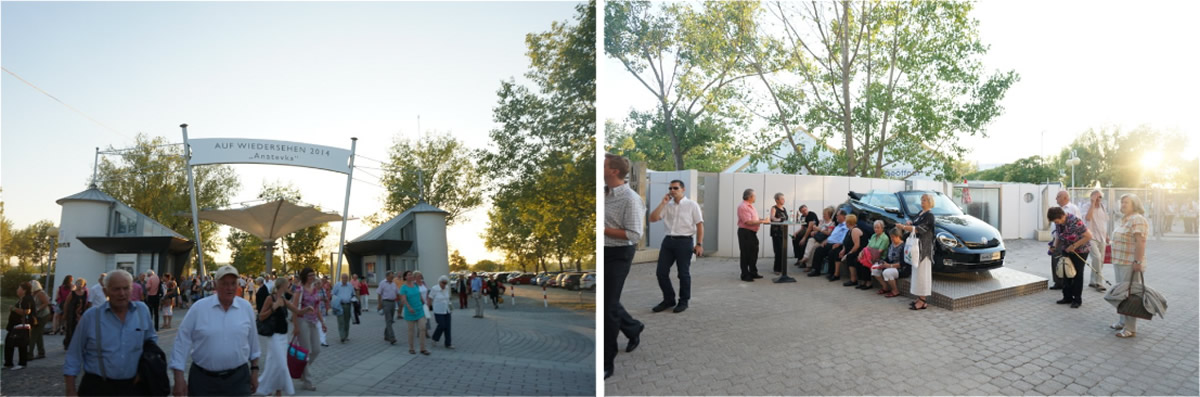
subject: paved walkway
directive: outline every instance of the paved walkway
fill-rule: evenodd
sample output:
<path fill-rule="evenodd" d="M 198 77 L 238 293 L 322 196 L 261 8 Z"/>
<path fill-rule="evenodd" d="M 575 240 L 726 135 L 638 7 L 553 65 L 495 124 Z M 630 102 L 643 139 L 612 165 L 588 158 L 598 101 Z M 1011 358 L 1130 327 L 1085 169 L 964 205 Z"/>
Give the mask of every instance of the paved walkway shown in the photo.
<path fill-rule="evenodd" d="M 527 298 L 519 287 L 515 307 L 507 301 L 498 311 L 486 305 L 484 319 L 472 318 L 475 308 L 453 311 L 454 350 L 448 350 L 427 340 L 431 356 L 409 355 L 404 321 L 397 321 L 394 326 L 399 343 L 391 345 L 383 341 L 383 317 L 373 310 L 363 313 L 360 325 L 352 325 L 349 343 L 339 344 L 335 316 L 327 317 L 329 348 L 324 346 L 312 370 L 318 391 L 308 392 L 296 387 L 298 395 L 595 395 L 594 311 L 569 310 L 559 307 L 578 303 L 565 303 L 543 307 L 540 288 L 534 301 L 532 287 Z M 46 336 L 48 358 L 30 361 L 28 369 L 0 372 L 0 395 L 61 395 L 64 391 L 62 369 L 65 353 L 62 347 L 62 336 Z M 160 345 L 170 355 L 176 329 L 164 329 L 159 331 Z M 560 301 L 579 300 L 578 293 L 561 294 Z M 180 323 L 186 311 L 176 310 L 175 326 Z M 594 304 L 594 294 L 585 292 L 585 296 Z"/>
<path fill-rule="evenodd" d="M 692 266 L 694 296 L 688 311 L 680 314 L 649 311 L 661 299 L 651 263 L 635 265 L 624 288 L 623 303 L 646 326 L 641 345 L 635 352 L 618 354 L 615 375 L 604 383 L 607 395 L 1079 395 L 1199 395 L 1200 380 L 1200 319 L 1197 264 L 1200 256 L 1196 239 L 1150 241 L 1147 283 L 1169 298 L 1167 318 L 1140 322 L 1136 339 L 1119 340 L 1107 326 L 1116 320 L 1115 309 L 1095 290 L 1085 289 L 1082 308 L 1074 309 L 1053 303 L 1062 296 L 1058 291 L 1046 291 L 984 306 L 952 312 L 936 308 L 917 312 L 909 311 L 907 298 L 881 298 L 872 291 L 860 291 L 818 278 L 800 277 L 795 284 L 771 284 L 768 278 L 749 283 L 739 281 L 736 258 L 702 258 Z M 1008 267 L 1049 278 L 1050 267 L 1043 242 L 1023 240 L 1008 242 Z M 758 266 L 770 278 L 771 259 L 763 258 Z"/>

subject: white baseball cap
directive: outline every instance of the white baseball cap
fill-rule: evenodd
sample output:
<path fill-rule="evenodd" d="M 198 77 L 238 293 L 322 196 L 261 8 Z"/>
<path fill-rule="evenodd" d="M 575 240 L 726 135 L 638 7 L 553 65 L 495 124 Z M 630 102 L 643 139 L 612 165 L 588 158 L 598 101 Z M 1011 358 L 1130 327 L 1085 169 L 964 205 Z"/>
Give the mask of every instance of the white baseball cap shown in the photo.
<path fill-rule="evenodd" d="M 217 269 L 215 273 L 214 280 L 219 280 L 225 276 L 230 275 L 239 276 L 237 269 L 229 265 L 225 265 Z"/>

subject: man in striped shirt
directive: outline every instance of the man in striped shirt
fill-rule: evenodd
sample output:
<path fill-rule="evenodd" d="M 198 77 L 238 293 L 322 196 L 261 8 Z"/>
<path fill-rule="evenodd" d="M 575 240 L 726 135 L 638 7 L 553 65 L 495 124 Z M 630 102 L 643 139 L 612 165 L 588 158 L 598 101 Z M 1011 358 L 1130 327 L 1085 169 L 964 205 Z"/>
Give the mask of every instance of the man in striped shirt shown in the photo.
<path fill-rule="evenodd" d="M 645 213 L 645 208 L 641 198 L 625 182 L 631 167 L 629 160 L 621 156 L 606 153 L 604 166 L 605 198 L 604 240 L 605 290 L 605 357 L 604 366 L 606 379 L 613 374 L 614 362 L 618 350 L 617 341 L 617 333 L 624 333 L 629 340 L 625 351 L 632 352 L 640 343 L 640 335 L 645 325 L 632 317 L 620 303 L 620 295 L 626 278 L 630 270 L 637 243 L 641 238 Z"/>

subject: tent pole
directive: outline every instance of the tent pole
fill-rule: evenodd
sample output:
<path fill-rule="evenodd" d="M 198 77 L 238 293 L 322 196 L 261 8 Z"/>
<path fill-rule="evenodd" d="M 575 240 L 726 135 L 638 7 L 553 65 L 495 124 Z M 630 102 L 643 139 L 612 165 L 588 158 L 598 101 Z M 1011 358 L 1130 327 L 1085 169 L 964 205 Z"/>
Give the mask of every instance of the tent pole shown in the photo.
<path fill-rule="evenodd" d="M 341 275 L 341 270 L 345 241 L 345 232 L 347 225 L 348 209 L 351 187 L 357 140 L 357 137 L 352 137 L 352 142 L 351 153 L 349 163 L 349 169 L 347 173 L 347 179 L 345 199 L 343 211 L 343 216 L 339 238 L 338 253 L 336 270 L 333 276 L 335 280 Z"/>
<path fill-rule="evenodd" d="M 199 225 L 197 204 L 194 178 L 191 163 L 191 155 L 190 146 L 188 142 L 187 123 L 179 125 L 181 126 L 184 143 L 184 151 L 185 163 L 187 170 L 187 177 L 189 186 L 190 202 L 194 231 L 195 245 L 199 266 L 200 274 L 207 274 L 204 264 L 202 243 Z"/>

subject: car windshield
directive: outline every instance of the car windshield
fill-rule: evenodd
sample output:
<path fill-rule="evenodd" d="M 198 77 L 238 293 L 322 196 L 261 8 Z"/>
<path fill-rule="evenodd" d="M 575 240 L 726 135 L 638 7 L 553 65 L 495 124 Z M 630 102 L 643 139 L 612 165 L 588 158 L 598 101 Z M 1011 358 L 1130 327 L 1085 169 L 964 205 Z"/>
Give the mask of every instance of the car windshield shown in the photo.
<path fill-rule="evenodd" d="M 944 195 L 934 193 L 932 195 L 934 199 L 934 207 L 931 212 L 936 216 L 949 216 L 964 215 L 959 207 Z M 908 213 L 914 215 L 920 213 L 922 209 L 920 204 L 922 195 L 927 192 L 909 192 L 901 193 L 907 206 Z"/>

